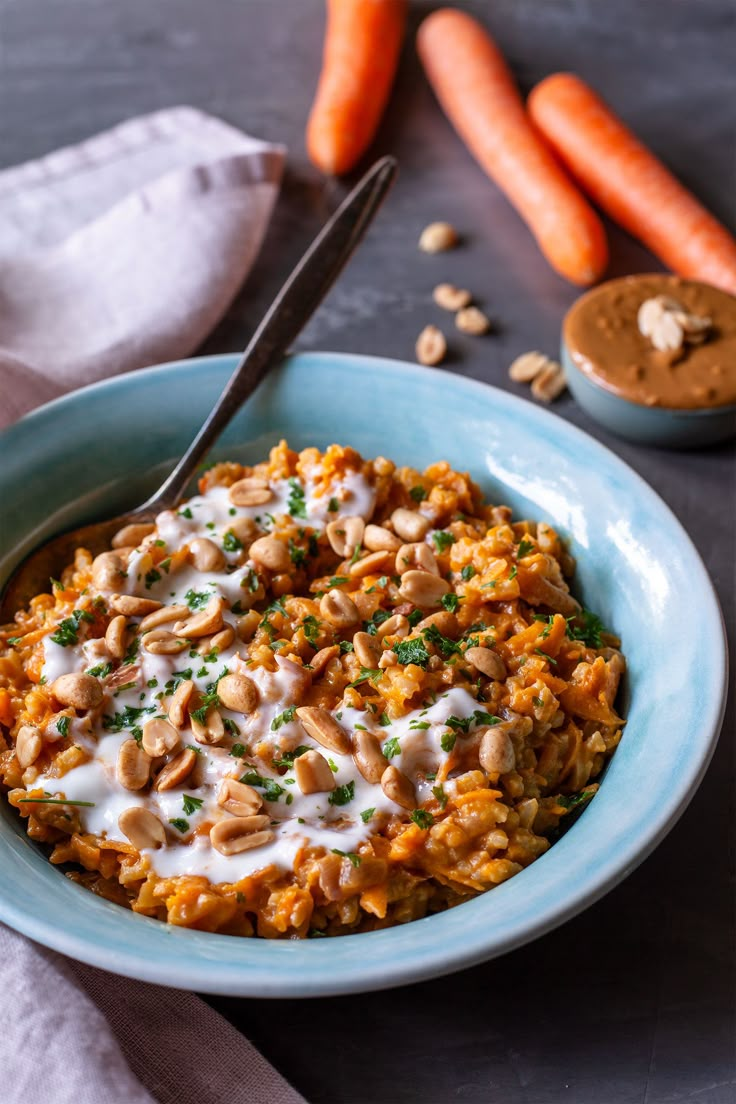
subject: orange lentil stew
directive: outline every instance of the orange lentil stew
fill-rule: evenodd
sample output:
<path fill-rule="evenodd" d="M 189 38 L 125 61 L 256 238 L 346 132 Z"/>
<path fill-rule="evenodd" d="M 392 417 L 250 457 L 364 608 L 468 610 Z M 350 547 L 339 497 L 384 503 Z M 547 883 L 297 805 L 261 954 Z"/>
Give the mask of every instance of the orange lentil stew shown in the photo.
<path fill-rule="evenodd" d="M 59 579 L 0 631 L 0 778 L 29 832 L 73 880 L 123 907 L 179 926 L 234 935 L 288 938 L 346 934 L 403 923 L 459 904 L 505 881 L 534 861 L 596 792 L 596 780 L 620 740 L 623 722 L 613 706 L 625 664 L 617 641 L 569 592 L 574 563 L 554 530 L 545 522 L 513 521 L 508 507 L 487 505 L 473 480 L 441 461 L 420 472 L 381 457 L 368 462 L 349 446 L 293 451 L 282 441 L 262 464 L 219 463 L 202 474 L 198 495 L 150 525 L 127 526 L 95 560 L 82 548 Z"/>

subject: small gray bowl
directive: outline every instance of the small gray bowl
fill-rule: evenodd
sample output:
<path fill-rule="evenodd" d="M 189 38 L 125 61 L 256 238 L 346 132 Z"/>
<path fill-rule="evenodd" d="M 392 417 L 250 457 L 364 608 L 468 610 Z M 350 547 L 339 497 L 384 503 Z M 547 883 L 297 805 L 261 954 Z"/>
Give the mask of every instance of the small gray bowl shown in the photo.
<path fill-rule="evenodd" d="M 585 374 L 574 362 L 564 339 L 561 348 L 561 358 L 570 391 L 581 407 L 601 424 L 619 436 L 639 443 L 674 449 L 687 449 L 715 444 L 736 436 L 736 404 L 696 409 L 679 409 L 645 406 L 625 399 L 605 389 Z"/>

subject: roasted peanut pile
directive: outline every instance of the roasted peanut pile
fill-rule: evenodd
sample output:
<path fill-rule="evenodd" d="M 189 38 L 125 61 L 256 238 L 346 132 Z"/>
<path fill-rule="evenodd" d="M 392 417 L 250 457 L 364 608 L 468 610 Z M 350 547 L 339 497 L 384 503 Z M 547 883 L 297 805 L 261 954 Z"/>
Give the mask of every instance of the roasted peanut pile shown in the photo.
<path fill-rule="evenodd" d="M 219 464 L 203 475 L 198 496 L 149 525 L 128 526 L 95 561 L 83 548 L 58 582 L 0 631 L 0 775 L 32 838 L 51 846 L 51 861 L 79 867 L 71 876 L 94 891 L 137 911 L 175 924 L 232 934 L 289 937 L 342 933 L 400 923 L 458 903 L 511 877 L 547 849 L 563 821 L 595 794 L 595 780 L 620 739 L 622 723 L 613 706 L 624 664 L 617 642 L 572 596 L 567 583 L 575 566 L 554 530 L 543 522 L 513 522 L 507 507 L 487 505 L 471 479 L 440 462 L 421 472 L 337 446 L 293 452 L 283 441 L 261 465 Z"/>

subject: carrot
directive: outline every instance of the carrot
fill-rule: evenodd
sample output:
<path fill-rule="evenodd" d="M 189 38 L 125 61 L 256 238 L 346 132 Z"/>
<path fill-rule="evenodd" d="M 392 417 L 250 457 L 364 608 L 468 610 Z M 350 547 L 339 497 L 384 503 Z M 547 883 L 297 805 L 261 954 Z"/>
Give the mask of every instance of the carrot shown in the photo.
<path fill-rule="evenodd" d="M 326 173 L 338 175 L 348 172 L 358 161 L 373 139 L 388 99 L 398 63 L 406 23 L 406 0 L 327 0 L 327 18 L 322 69 L 306 132 L 307 151 L 313 164 Z"/>
<path fill-rule="evenodd" d="M 607 213 L 679 275 L 709 283 L 736 294 L 736 240 L 666 168 L 583 81 L 573 74 L 557 73 L 543 80 L 532 92 L 527 105 L 533 122 L 589 196 Z"/>
<path fill-rule="evenodd" d="M 481 26 L 467 14 L 448 8 L 432 13 L 420 26 L 417 43 L 422 64 L 444 111 L 481 166 L 507 196 L 531 230 L 551 266 L 574 283 L 586 286 L 596 281 L 606 268 L 608 256 L 605 232 L 600 220 L 530 124 L 512 74 L 499 50 Z"/>

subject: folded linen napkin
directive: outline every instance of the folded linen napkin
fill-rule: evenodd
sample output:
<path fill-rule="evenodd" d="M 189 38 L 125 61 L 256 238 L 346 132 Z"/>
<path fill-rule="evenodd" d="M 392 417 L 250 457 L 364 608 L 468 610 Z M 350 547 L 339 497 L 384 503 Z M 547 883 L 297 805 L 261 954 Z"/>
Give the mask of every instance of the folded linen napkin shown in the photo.
<path fill-rule="evenodd" d="M 223 315 L 259 251 L 276 196 L 284 157 L 283 149 L 249 137 L 191 108 L 176 108 L 133 120 L 79 145 L 0 173 L 0 427 L 42 402 L 105 376 L 190 353 Z M 127 980 L 65 959 L 0 925 L 0 987 L 7 1001 L 0 1041 L 3 1104 L 128 1104 L 304 1104 L 303 1099 L 232 1026 L 195 995 Z"/>
<path fill-rule="evenodd" d="M 8 424 L 33 406 L 106 376 L 190 354 L 222 317 L 249 270 L 260 247 L 276 197 L 284 159 L 284 149 L 252 138 L 218 120 L 186 106 L 130 120 L 92 139 L 0 173 L 0 426 Z"/>

